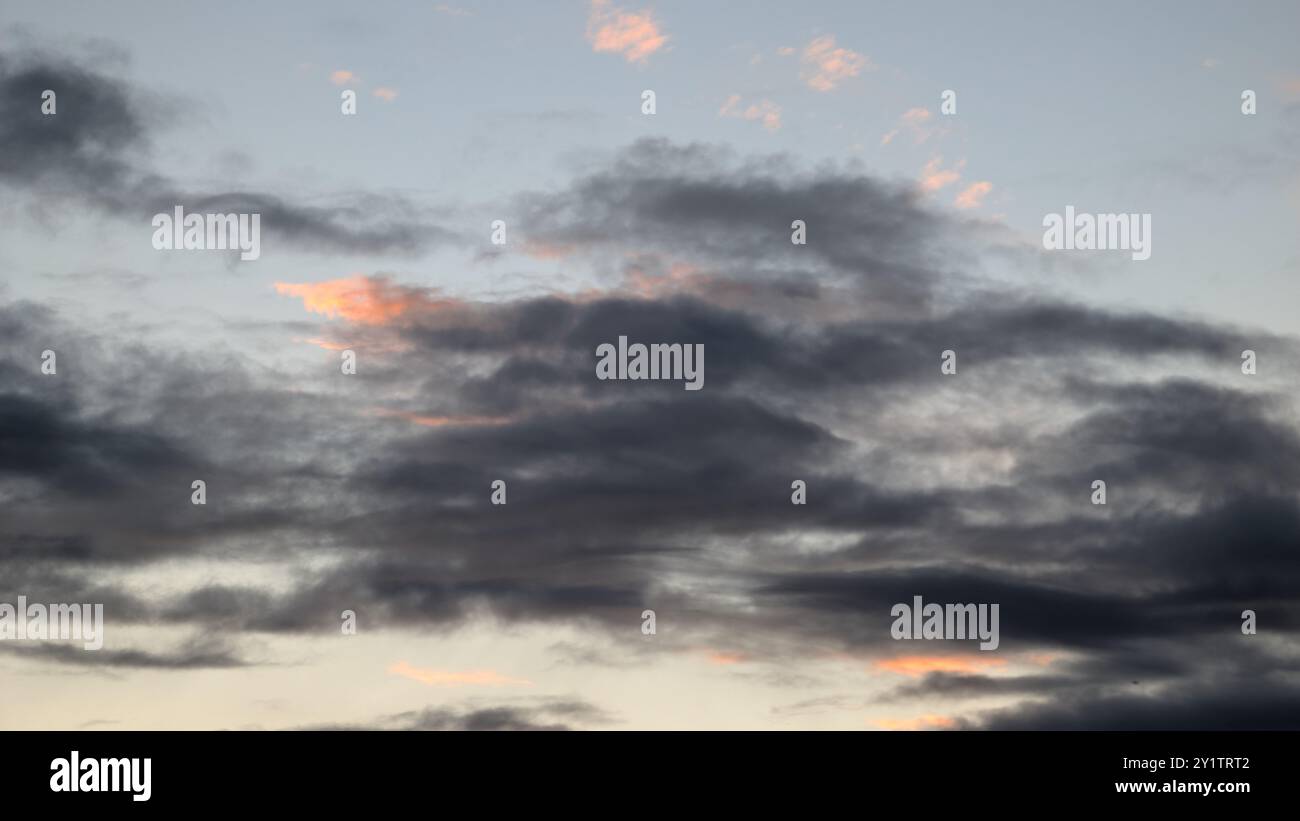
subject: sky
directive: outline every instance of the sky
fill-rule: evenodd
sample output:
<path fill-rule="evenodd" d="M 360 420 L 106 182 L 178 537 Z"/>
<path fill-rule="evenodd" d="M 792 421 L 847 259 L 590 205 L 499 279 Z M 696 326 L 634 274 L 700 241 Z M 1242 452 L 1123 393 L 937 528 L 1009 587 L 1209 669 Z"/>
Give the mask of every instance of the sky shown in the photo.
<path fill-rule="evenodd" d="M 0 728 L 17 729 L 1191 729 L 1300 727 L 1300 428 L 1293 388 L 1299 378 L 1300 7 L 1293 3 L 957 3 L 553 2 L 175 4 L 0 1 L 0 601 L 103 603 L 105 643 L 0 639 Z M 619 339 L 703 346 L 703 386 L 597 378 L 597 350 Z M 895 639 L 890 608 L 917 596 L 928 602 L 999 604 L 1000 643 Z M 185 212 L 260 213 L 261 254 L 155 248 L 153 216 Z M 1150 215 L 1150 255 L 1044 247 L 1045 216 L 1076 212 Z"/>

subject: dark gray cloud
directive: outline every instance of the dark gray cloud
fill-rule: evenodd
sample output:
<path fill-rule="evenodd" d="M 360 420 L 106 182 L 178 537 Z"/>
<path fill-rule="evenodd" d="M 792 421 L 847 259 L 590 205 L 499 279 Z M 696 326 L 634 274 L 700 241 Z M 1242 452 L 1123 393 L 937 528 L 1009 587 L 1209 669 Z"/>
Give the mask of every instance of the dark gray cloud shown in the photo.
<path fill-rule="evenodd" d="M 19 659 L 103 671 L 112 671 L 122 669 L 181 670 L 214 669 L 232 668 L 248 666 L 248 662 L 240 658 L 234 650 L 219 642 L 203 640 L 170 652 L 161 652 L 139 649 L 110 649 L 106 647 L 91 652 L 79 644 L 43 644 L 31 646 L 0 644 L 0 651 Z"/>
<path fill-rule="evenodd" d="M 468 705 L 437 707 L 388 715 L 364 725 L 328 725 L 299 728 L 305 730 L 385 730 L 408 731 L 564 731 L 597 727 L 612 723 L 612 717 L 587 701 L 558 699 L 536 699 L 529 703 L 509 704 L 492 706 Z"/>
<path fill-rule="evenodd" d="M 171 214 L 175 205 L 197 213 L 260 213 L 262 230 L 297 247 L 318 251 L 413 254 L 437 244 L 462 242 L 457 233 L 428 220 L 417 205 L 400 197 L 351 193 L 315 205 L 266 191 L 193 191 L 150 166 L 151 136 L 169 126 L 173 105 L 128 84 L 125 80 L 40 51 L 8 54 L 0 62 L 0 143 L 6 147 L 0 159 L 0 185 L 33 193 L 48 200 L 75 200 L 112 216 L 139 219 L 142 235 L 153 235 L 149 220 L 157 213 Z M 57 93 L 57 114 L 47 116 L 41 112 L 42 91 L 48 89 Z"/>
<path fill-rule="evenodd" d="M 121 83 L 61 59 L 21 60 L 8 55 L 0 61 L 0 139 L 7 148 L 0 160 L 0 179 L 16 185 L 35 185 L 43 179 L 53 179 L 75 191 L 78 185 L 90 190 L 124 189 L 133 180 L 132 160 L 147 148 L 146 117 Z M 41 112 L 42 94 L 46 89 L 55 91 L 61 115 L 47 116 Z"/>
<path fill-rule="evenodd" d="M 646 252 L 673 259 L 707 264 L 742 279 L 779 277 L 792 273 L 868 288 L 875 297 L 897 308 L 914 308 L 927 303 L 947 255 L 936 239 L 942 232 L 958 230 L 947 218 L 922 206 L 921 193 L 909 183 L 881 181 L 857 170 L 802 171 L 790 158 L 777 156 L 745 161 L 716 146 L 678 145 L 661 138 L 645 138 L 619 154 L 606 167 L 583 176 L 563 191 L 523 195 L 516 206 L 530 242 L 581 253 Z M 809 236 L 806 246 L 791 244 L 792 222 L 803 220 Z"/>
<path fill-rule="evenodd" d="M 1205 684 L 1199 682 L 1164 688 L 1153 694 L 1142 694 L 1083 696 L 1018 704 L 1015 708 L 991 712 L 966 724 L 970 729 L 1023 730 L 1048 729 L 1082 731 L 1109 730 L 1144 731 L 1215 730 L 1300 730 L 1300 693 L 1293 684 L 1229 680 Z"/>

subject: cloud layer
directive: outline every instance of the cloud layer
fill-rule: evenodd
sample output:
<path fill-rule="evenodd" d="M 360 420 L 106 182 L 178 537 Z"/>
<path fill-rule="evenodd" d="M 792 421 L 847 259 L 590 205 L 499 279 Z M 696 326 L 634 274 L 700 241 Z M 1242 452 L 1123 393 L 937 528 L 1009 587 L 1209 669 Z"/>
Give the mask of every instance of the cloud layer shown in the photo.
<path fill-rule="evenodd" d="M 60 306 L 0 302 L 0 596 L 103 602 L 117 624 L 231 637 L 228 644 L 186 638 L 175 651 L 116 646 L 93 662 L 118 668 L 204 669 L 277 663 L 246 650 L 256 638 L 336 633 L 340 610 L 354 609 L 377 629 L 451 632 L 469 623 L 577 628 L 595 648 L 624 646 L 637 663 L 642 610 L 659 614 L 658 646 L 797 681 L 827 659 L 845 659 L 891 686 L 857 710 L 906 704 L 917 717 L 876 722 L 895 728 L 1275 728 L 1300 714 L 1297 672 L 1300 440 L 1291 394 L 1239 371 L 1245 347 L 1295 362 L 1295 341 L 1185 317 L 1100 309 L 986 279 L 984 266 L 1042 264 L 1031 247 L 1003 255 L 977 224 L 926 202 L 925 187 L 842 166 L 807 169 L 787 157 L 743 157 L 720 147 L 645 138 L 551 189 L 519 192 L 509 206 L 530 247 L 595 277 L 599 287 L 479 302 L 379 272 L 279 282 L 267 298 L 301 305 L 335 381 L 258 362 L 232 344 L 227 356 L 202 355 L 84 325 Z M 0 185 L 32 197 L 86 201 L 109 218 L 166 209 L 261 211 L 264 225 L 290 243 L 377 253 L 418 249 L 454 238 L 402 202 L 379 198 L 317 207 L 256 191 L 186 192 L 148 168 L 150 108 L 124 83 L 55 59 L 0 62 Z M 930 601 L 1000 603 L 1002 646 L 992 658 L 969 643 L 936 647 L 892 640 L 890 607 L 920 594 Z M 445 708 L 376 719 L 380 727 L 524 729 L 598 725 L 608 718 L 585 700 Z M 704 345 L 708 387 L 596 380 L 595 348 L 619 338 Z M 592 46 L 641 62 L 665 42 L 651 18 L 594 4 Z M 152 591 L 104 580 L 194 561 L 287 568 L 274 585 L 222 573 Z M 532 681 L 485 667 L 431 667 L 395 659 L 389 674 L 428 686 L 530 687 Z M 812 87 L 827 92 L 871 65 L 826 37 L 804 51 Z M 29 101 L 54 85 L 71 117 L 35 118 Z M 74 653 L 14 649 L 41 664 L 83 664 Z M 337 350 L 356 350 L 363 364 L 339 386 Z M 1240 614 L 1257 611 L 1261 634 L 1242 636 Z M 208 505 L 189 504 L 191 481 L 207 481 Z M 45 348 L 59 353 L 57 378 L 38 369 Z M 972 207 L 989 191 L 977 182 L 957 197 Z M 807 482 L 808 504 L 790 504 L 792 481 Z M 807 245 L 790 243 L 792 220 L 807 222 Z M 1095 479 L 1110 487 L 1105 507 L 1089 502 Z M 777 708 L 800 697 L 794 683 L 778 686 Z M 942 351 L 957 352 L 958 374 L 940 373 Z M 508 505 L 490 503 L 495 480 L 507 483 Z M 851 703 L 859 681 L 829 682 Z"/>

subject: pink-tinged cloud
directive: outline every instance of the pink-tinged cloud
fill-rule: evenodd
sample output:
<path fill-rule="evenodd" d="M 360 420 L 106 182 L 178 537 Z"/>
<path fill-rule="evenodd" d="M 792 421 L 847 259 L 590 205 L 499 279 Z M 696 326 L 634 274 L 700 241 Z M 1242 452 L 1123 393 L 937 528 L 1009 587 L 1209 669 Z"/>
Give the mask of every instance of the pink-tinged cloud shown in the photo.
<path fill-rule="evenodd" d="M 438 297 L 435 291 L 405 286 L 391 282 L 387 277 L 358 276 L 315 283 L 274 283 L 278 294 L 302 298 L 306 311 L 372 325 L 387 325 L 407 316 L 420 316 L 464 307 L 464 302 Z"/>
<path fill-rule="evenodd" d="M 874 70 L 875 66 L 866 56 L 846 48 L 836 47 L 834 36 L 826 35 L 815 39 L 805 48 L 802 59 L 806 66 L 805 79 L 809 86 L 818 91 L 827 92 L 833 89 L 844 80 L 857 76 L 864 70 Z"/>
<path fill-rule="evenodd" d="M 368 413 L 375 416 L 403 419 L 419 426 L 436 428 L 445 427 L 468 426 L 490 426 L 507 424 L 515 419 L 511 416 L 439 416 L 418 414 L 406 411 L 377 407 L 368 409 Z"/>
<path fill-rule="evenodd" d="M 377 87 L 371 92 L 374 96 L 382 99 L 386 102 L 391 102 L 398 97 L 398 90 L 387 87 Z"/>
<path fill-rule="evenodd" d="M 913 137 L 915 143 L 919 144 L 924 142 L 937 131 L 929 125 L 933 117 L 932 112 L 922 107 L 916 107 L 906 111 L 900 118 L 897 126 L 882 137 L 881 144 L 888 145 L 900 134 L 906 131 Z"/>
<path fill-rule="evenodd" d="M 950 717 L 934 714 L 924 714 L 915 718 L 909 719 L 883 719 L 873 722 L 879 729 L 899 731 L 910 731 L 932 729 L 950 729 L 956 726 L 956 722 Z"/>
<path fill-rule="evenodd" d="M 648 272 L 640 266 L 632 266 L 624 274 L 623 290 L 647 299 L 652 299 L 675 293 L 690 292 L 711 283 L 713 279 L 701 275 L 697 268 L 687 263 L 674 262 L 669 265 L 667 272 L 662 274 Z"/>
<path fill-rule="evenodd" d="M 954 205 L 961 209 L 972 209 L 982 206 L 984 197 L 994 188 L 989 181 L 979 181 L 964 189 L 954 200 Z"/>
<path fill-rule="evenodd" d="M 415 667 L 404 661 L 399 661 L 388 668 L 387 673 L 410 679 L 429 686 L 444 687 L 480 686 L 492 687 L 513 686 L 532 686 L 532 681 L 508 677 L 491 670 L 449 671 Z"/>
<path fill-rule="evenodd" d="M 316 338 L 308 339 L 296 339 L 293 341 L 304 342 L 331 351 L 340 351 L 345 350 L 351 347 L 348 343 L 344 343 Z"/>
<path fill-rule="evenodd" d="M 721 666 L 728 666 L 743 662 L 747 660 L 746 656 L 740 653 L 721 651 L 714 651 L 709 654 L 708 659 L 710 664 Z"/>
<path fill-rule="evenodd" d="M 956 182 L 960 179 L 960 169 L 964 167 L 965 161 L 959 161 L 954 167 L 946 169 L 942 168 L 942 156 L 935 156 L 923 167 L 919 183 L 922 191 L 931 192 L 936 191 Z"/>
<path fill-rule="evenodd" d="M 923 107 L 915 107 L 906 111 L 900 119 L 904 124 L 914 126 L 920 126 L 932 119 L 933 115 L 929 110 Z"/>
<path fill-rule="evenodd" d="M 649 56 L 663 47 L 668 39 L 648 11 L 637 13 L 624 11 L 612 6 L 608 0 L 593 0 L 587 26 L 587 38 L 596 52 L 609 52 L 623 55 L 628 62 L 644 62 Z"/>
<path fill-rule="evenodd" d="M 879 669 L 893 673 L 911 676 L 918 676 L 934 672 L 973 674 L 994 667 L 1006 666 L 1006 659 L 971 655 L 925 656 L 903 656 L 875 662 L 875 666 Z"/>
<path fill-rule="evenodd" d="M 777 49 L 777 54 L 780 56 L 790 56 L 796 53 L 797 50 L 793 47 L 781 47 Z"/>
<path fill-rule="evenodd" d="M 348 70 L 336 70 L 330 74 L 330 79 L 333 84 L 340 86 L 355 83 L 358 79 L 352 71 Z"/>
<path fill-rule="evenodd" d="M 719 111 L 719 116 L 733 118 L 738 118 L 750 121 L 761 121 L 764 128 L 770 131 L 780 130 L 781 125 L 781 108 L 770 100 L 764 99 L 756 103 L 752 103 L 746 107 L 741 107 L 741 95 L 731 95 Z"/>

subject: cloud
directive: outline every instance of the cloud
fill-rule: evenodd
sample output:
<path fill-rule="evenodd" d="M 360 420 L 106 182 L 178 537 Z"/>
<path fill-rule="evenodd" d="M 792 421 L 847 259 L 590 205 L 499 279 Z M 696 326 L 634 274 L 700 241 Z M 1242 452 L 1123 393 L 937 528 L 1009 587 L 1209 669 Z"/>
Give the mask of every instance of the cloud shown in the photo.
<path fill-rule="evenodd" d="M 813 40 L 805 47 L 801 59 L 805 65 L 804 80 L 814 91 L 829 92 L 845 80 L 857 76 L 863 71 L 872 71 L 877 67 L 866 56 L 848 49 L 836 46 L 833 35 L 824 35 Z"/>
<path fill-rule="evenodd" d="M 929 161 L 923 169 L 920 179 L 920 187 L 927 192 L 933 192 L 956 182 L 960 179 L 960 170 L 965 164 L 964 160 L 958 162 L 953 168 L 942 169 L 942 156 L 936 156 Z"/>
<path fill-rule="evenodd" d="M 398 90 L 386 87 L 377 87 L 372 92 L 373 95 L 385 101 L 390 103 L 398 97 Z"/>
<path fill-rule="evenodd" d="M 731 95 L 719 111 L 719 116 L 743 119 L 749 121 L 760 121 L 765 129 L 772 131 L 780 130 L 781 125 L 781 108 L 770 100 L 764 99 L 742 108 L 740 95 Z"/>
<path fill-rule="evenodd" d="M 524 679 L 512 678 L 490 670 L 448 671 L 415 667 L 404 661 L 399 661 L 387 668 L 390 674 L 409 679 L 431 686 L 442 687 L 482 686 L 490 687 L 511 686 L 532 686 L 532 682 Z"/>
<path fill-rule="evenodd" d="M 330 81 L 334 84 L 340 86 L 356 84 L 360 80 L 351 70 L 334 70 L 330 76 Z"/>
<path fill-rule="evenodd" d="M 717 666 L 731 666 L 748 660 L 744 654 L 724 651 L 710 651 L 708 654 L 708 660 L 710 664 Z"/>
<path fill-rule="evenodd" d="M 886 730 L 905 731 L 910 731 L 932 729 L 954 729 L 957 723 L 952 717 L 934 714 L 925 714 L 911 719 L 880 719 L 873 722 L 876 727 Z"/>
<path fill-rule="evenodd" d="M 437 428 L 447 426 L 482 425 L 493 425 L 506 424 L 511 421 L 511 417 L 505 416 L 496 417 L 484 416 L 435 416 L 423 415 L 405 411 L 377 408 L 371 411 L 374 415 L 400 418 L 420 426 Z"/>
<path fill-rule="evenodd" d="M 883 703 L 906 702 L 921 699 L 941 699 L 955 706 L 965 700 L 998 697 L 1050 696 L 1087 682 L 1085 678 L 1076 679 L 1066 675 L 1053 676 L 1041 675 L 1002 675 L 994 676 L 961 672 L 931 672 L 920 677 L 920 681 L 898 687 L 878 700 Z"/>
<path fill-rule="evenodd" d="M 400 285 L 385 277 L 356 276 L 315 283 L 274 283 L 275 291 L 282 295 L 302 298 L 305 310 L 331 317 L 338 317 L 366 324 L 389 324 L 415 313 L 455 310 L 464 304 L 456 300 L 440 298 L 430 291 Z"/>
<path fill-rule="evenodd" d="M 984 712 L 980 717 L 962 722 L 964 728 L 994 730 L 1027 730 L 1047 728 L 1070 731 L 1179 731 L 1192 730 L 1283 731 L 1300 729 L 1300 694 L 1294 686 L 1274 681 L 1252 681 L 1244 679 L 1209 686 L 1195 682 L 1181 683 L 1150 694 L 1138 693 L 1113 694 L 1095 693 L 1090 696 L 1075 696 L 1055 701 L 1040 700 L 1008 709 Z"/>
<path fill-rule="evenodd" d="M 920 144 L 925 142 L 932 136 L 943 133 L 943 130 L 927 125 L 933 120 L 933 114 L 927 108 L 917 107 L 908 110 L 901 115 L 897 126 L 882 136 L 881 145 L 889 145 L 901 133 L 905 131 L 911 134 L 915 143 Z"/>
<path fill-rule="evenodd" d="M 455 731 L 563 731 L 598 727 L 613 722 L 609 714 L 589 702 L 577 699 L 543 698 L 521 702 L 487 705 L 472 703 L 456 706 L 442 706 L 381 716 L 364 725 L 337 725 L 304 727 L 299 729 L 317 730 Z"/>
<path fill-rule="evenodd" d="M 0 643 L 0 652 L 9 652 L 17 659 L 102 670 L 125 669 L 172 670 L 226 669 L 249 666 L 248 662 L 238 657 L 233 649 L 220 642 L 198 641 L 172 652 L 157 652 L 148 650 L 103 648 L 93 651 L 86 650 L 79 644 L 41 644 L 33 646 L 14 645 L 8 642 Z"/>
<path fill-rule="evenodd" d="M 344 251 L 349 252 L 415 254 L 433 245 L 463 243 L 458 233 L 428 222 L 413 203 L 396 196 L 365 194 L 335 196 L 315 205 L 270 192 L 253 190 L 201 191 L 189 189 L 149 166 L 150 135 L 169 123 L 174 108 L 100 71 L 47 55 L 25 54 L 0 60 L 0 138 L 8 148 L 0 159 L 0 185 L 54 202 L 83 204 L 107 218 L 135 220 L 147 237 L 151 217 L 182 205 L 188 212 L 259 213 L 266 236 L 312 252 Z M 38 99 L 44 88 L 59 88 L 61 112 L 77 111 L 77 115 L 47 117 L 24 101 Z"/>
<path fill-rule="evenodd" d="M 954 205 L 961 209 L 971 209 L 980 207 L 983 203 L 983 199 L 993 188 L 992 183 L 985 181 L 980 181 L 972 184 L 961 191 L 954 200 Z"/>
<path fill-rule="evenodd" d="M 666 44 L 668 39 L 652 16 L 650 12 L 627 12 L 614 6 L 607 0 L 592 0 L 587 27 L 587 37 L 594 51 L 620 54 L 629 62 L 643 63 Z"/>
<path fill-rule="evenodd" d="M 1265 350 L 1274 362 L 1300 361 L 1296 340 L 1173 314 L 1104 309 L 1006 283 L 1040 274 L 1040 250 L 1007 247 L 961 213 L 936 208 L 914 182 L 882 180 L 851 165 L 802 166 L 797 159 L 660 140 L 637 140 L 547 188 L 521 193 L 505 207 L 540 248 L 565 248 L 564 267 L 591 279 L 586 290 L 469 300 L 388 273 L 276 284 L 305 309 L 293 322 L 247 322 L 226 340 L 185 350 L 150 328 L 92 322 L 72 304 L 0 303 L 0 493 L 23 500 L 0 517 L 1 594 L 104 603 L 117 624 L 217 632 L 233 638 L 228 657 L 261 664 L 242 644 L 261 633 L 312 636 L 338 626 L 339 601 L 365 613 L 375 631 L 413 628 L 435 636 L 483 622 L 500 628 L 582 626 L 581 651 L 636 629 L 642 609 L 690 614 L 655 639 L 674 649 L 723 648 L 736 670 L 808 670 L 834 657 L 876 662 L 898 716 L 941 715 L 961 726 L 1260 726 L 1295 701 L 1294 662 L 1281 648 L 1298 633 L 1300 436 L 1293 393 L 1280 383 L 1240 378 L 1241 349 Z M 986 665 L 969 644 L 907 644 L 890 638 L 891 606 L 920 594 L 928 601 L 1000 603 L 1002 646 Z M 594 349 L 618 337 L 704 344 L 708 389 L 690 394 L 675 383 L 596 381 Z M 428 728 L 592 726 L 591 713 L 526 702 L 443 706 L 376 719 L 376 726 Z M 104 133 L 67 133 L 58 154 L 84 166 L 75 179 L 130 179 L 141 144 L 120 106 L 107 108 Z M 250 352 L 266 337 L 348 341 L 366 352 L 364 373 L 321 386 L 321 370 L 256 361 Z M 104 581 L 198 561 L 281 569 L 278 585 L 213 573 L 169 589 Z M 517 680 L 494 670 L 424 670 L 404 662 L 399 675 L 445 687 Z M 49 180 L 9 164 L 3 179 L 41 197 Z M 1256 608 L 1271 635 L 1241 636 L 1240 612 Z M 39 374 L 38 352 L 58 348 L 60 379 Z M 792 513 L 789 492 L 793 478 L 807 481 L 808 503 Z M 209 481 L 209 505 L 189 505 L 190 480 Z M 488 490 L 496 478 L 508 482 L 510 504 L 492 506 Z M 13 664 L 81 663 L 48 650 Z M 958 351 L 960 375 L 940 374 L 939 352 Z M 1089 482 L 1108 480 L 1109 504 L 1090 505 Z M 808 221 L 808 246 L 790 244 L 791 220 Z M 1047 670 L 1011 665 L 1041 653 L 1059 658 Z M 1242 692 L 1260 699 L 1227 707 Z"/>
<path fill-rule="evenodd" d="M 517 219 L 530 226 L 532 239 L 569 248 L 579 253 L 672 250 L 680 262 L 683 254 L 693 254 L 689 263 L 750 285 L 767 277 L 784 277 L 821 287 L 849 279 L 869 282 L 882 304 L 915 298 L 924 289 L 932 267 L 924 258 L 938 248 L 929 239 L 950 230 L 942 216 L 924 210 L 920 193 L 909 186 L 899 186 L 855 172 L 807 172 L 791 167 L 788 158 L 769 157 L 765 173 L 742 165 L 720 149 L 696 145 L 682 146 L 648 138 L 633 144 L 604 169 L 572 181 L 564 190 L 521 197 Z M 818 240 L 800 248 L 789 243 L 789 226 L 793 218 L 802 219 L 818 233 Z M 809 277 L 808 265 L 817 265 L 817 277 Z"/>
<path fill-rule="evenodd" d="M 7 148 L 0 160 L 0 182 L 13 186 L 30 186 L 47 180 L 57 190 L 83 185 L 95 192 L 130 186 L 133 161 L 148 149 L 146 134 L 151 124 L 166 116 L 161 106 L 132 95 L 123 83 L 61 58 L 26 55 L 0 58 L 0 136 Z M 47 117 L 28 101 L 40 98 L 43 89 L 60 89 L 59 105 L 63 111 L 76 110 L 78 115 Z"/>
<path fill-rule="evenodd" d="M 966 673 L 973 673 L 988 667 L 1000 667 L 1008 663 L 1003 658 L 967 655 L 965 656 L 903 656 L 876 662 L 876 667 L 889 672 L 912 676 L 936 672 L 951 673 L 955 672 Z"/>

